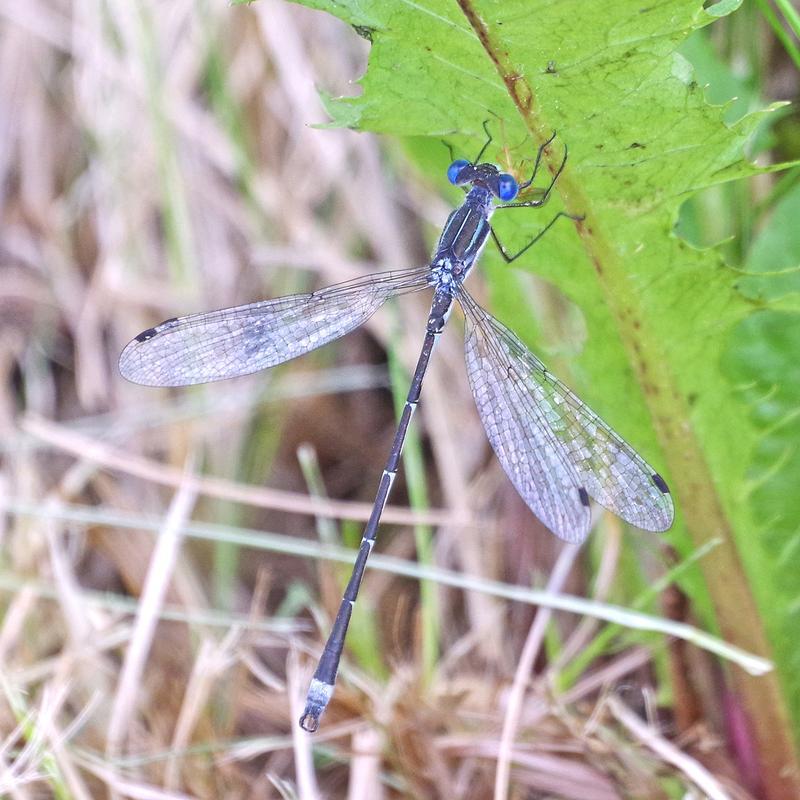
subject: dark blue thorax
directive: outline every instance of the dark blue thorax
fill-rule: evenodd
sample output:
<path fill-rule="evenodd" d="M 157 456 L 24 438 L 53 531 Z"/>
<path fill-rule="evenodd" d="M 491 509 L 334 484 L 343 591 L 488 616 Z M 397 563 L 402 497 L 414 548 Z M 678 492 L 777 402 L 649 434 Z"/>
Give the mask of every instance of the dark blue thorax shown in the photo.
<path fill-rule="evenodd" d="M 486 189 L 476 185 L 470 191 L 461 206 L 450 214 L 443 230 L 432 260 L 433 265 L 439 263 L 444 259 L 454 267 L 461 266 L 464 273 L 473 265 L 486 241 L 490 231 L 489 218 L 493 210 L 492 194 Z"/>

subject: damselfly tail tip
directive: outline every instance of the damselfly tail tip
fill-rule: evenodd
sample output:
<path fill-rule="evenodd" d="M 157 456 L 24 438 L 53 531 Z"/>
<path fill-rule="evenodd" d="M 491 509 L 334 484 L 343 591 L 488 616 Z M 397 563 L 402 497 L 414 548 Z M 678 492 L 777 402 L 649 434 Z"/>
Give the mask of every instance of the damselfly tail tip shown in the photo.
<path fill-rule="evenodd" d="M 300 727 L 305 731 L 309 733 L 313 733 L 316 732 L 319 726 L 319 718 L 307 709 L 306 710 L 299 720 Z"/>
<path fill-rule="evenodd" d="M 320 719 L 326 708 L 333 694 L 333 686 L 317 679 L 313 678 L 310 684 L 307 696 L 305 709 L 299 721 L 300 727 L 304 730 L 310 733 L 314 733 L 319 727 Z"/>

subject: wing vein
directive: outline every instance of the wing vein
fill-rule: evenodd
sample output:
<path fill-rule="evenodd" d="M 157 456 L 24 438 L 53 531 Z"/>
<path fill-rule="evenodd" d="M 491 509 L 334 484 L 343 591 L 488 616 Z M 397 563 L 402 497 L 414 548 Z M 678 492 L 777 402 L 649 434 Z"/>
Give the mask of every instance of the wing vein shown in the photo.
<path fill-rule="evenodd" d="M 537 439 L 529 430 L 541 431 L 560 462 L 571 465 L 562 474 L 572 476 L 574 485 L 633 525 L 647 530 L 661 531 L 671 527 L 674 512 L 671 498 L 663 480 L 644 459 L 550 372 L 540 360 L 511 332 L 479 306 L 462 287 L 459 298 L 469 324 L 478 329 L 497 360 L 507 371 L 506 391 L 513 393 L 520 410 L 517 421 L 522 437 Z M 534 512 L 541 517 L 544 512 L 529 502 Z M 534 493 L 532 501 L 541 505 L 543 499 Z M 520 424 L 519 417 L 527 418 L 528 425 Z"/>
<path fill-rule="evenodd" d="M 180 386 L 225 379 L 252 373 L 284 362 L 308 352 L 346 334 L 362 324 L 391 296 L 422 290 L 429 284 L 429 267 L 408 270 L 385 272 L 351 280 L 316 291 L 168 320 L 140 334 L 125 347 L 120 357 L 119 368 L 124 377 L 134 382 L 154 386 Z"/>

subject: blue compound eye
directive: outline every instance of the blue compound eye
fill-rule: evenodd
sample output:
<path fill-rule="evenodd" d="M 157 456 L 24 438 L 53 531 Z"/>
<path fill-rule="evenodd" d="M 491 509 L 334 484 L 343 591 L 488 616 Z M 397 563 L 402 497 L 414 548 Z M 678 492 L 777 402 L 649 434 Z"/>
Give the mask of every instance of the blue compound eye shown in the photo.
<path fill-rule="evenodd" d="M 497 191 L 499 199 L 505 202 L 508 202 L 512 200 L 517 196 L 518 190 L 518 184 L 512 175 L 506 173 L 502 173 L 498 176 Z"/>
<path fill-rule="evenodd" d="M 470 162 L 466 160 L 461 159 L 453 162 L 448 168 L 447 173 L 448 180 L 455 185 L 459 174 L 464 167 L 470 166 Z"/>

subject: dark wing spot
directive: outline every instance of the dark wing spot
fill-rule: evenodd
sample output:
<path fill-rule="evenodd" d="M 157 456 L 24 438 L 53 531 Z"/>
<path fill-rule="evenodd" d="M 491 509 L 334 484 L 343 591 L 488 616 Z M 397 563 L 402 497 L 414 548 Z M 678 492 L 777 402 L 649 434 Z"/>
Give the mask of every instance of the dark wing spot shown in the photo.
<path fill-rule="evenodd" d="M 670 493 L 669 489 L 666 483 L 662 477 L 658 473 L 654 473 L 651 477 L 654 484 L 662 493 L 666 494 Z"/>
<path fill-rule="evenodd" d="M 583 487 L 579 487 L 578 491 L 581 502 L 585 507 L 589 507 L 590 503 L 589 496 L 587 490 Z"/>
<path fill-rule="evenodd" d="M 140 333 L 140 334 L 135 337 L 135 341 L 139 342 L 143 342 L 148 340 L 154 337 L 157 333 L 157 328 L 150 328 Z"/>
<path fill-rule="evenodd" d="M 157 327 L 147 329 L 135 337 L 135 341 L 140 342 L 146 341 L 154 337 L 165 329 L 171 327 L 178 322 L 178 318 L 170 318 L 161 323 Z"/>

